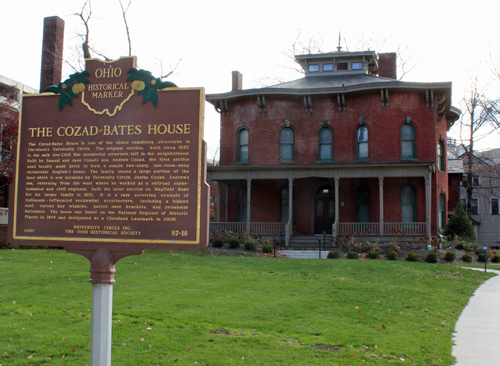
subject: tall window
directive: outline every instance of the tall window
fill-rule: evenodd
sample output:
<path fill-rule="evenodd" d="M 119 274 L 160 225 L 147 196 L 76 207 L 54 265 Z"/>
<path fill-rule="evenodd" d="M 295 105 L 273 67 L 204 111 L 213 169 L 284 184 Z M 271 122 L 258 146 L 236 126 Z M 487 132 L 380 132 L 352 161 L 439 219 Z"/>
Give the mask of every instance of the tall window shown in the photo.
<path fill-rule="evenodd" d="M 470 202 L 471 210 L 471 214 L 476 215 L 480 214 L 479 213 L 478 210 L 478 199 L 471 199 Z"/>
<path fill-rule="evenodd" d="M 248 130 L 244 129 L 243 129 L 239 131 L 238 142 L 238 161 L 241 162 L 248 162 L 248 155 L 249 135 Z"/>
<path fill-rule="evenodd" d="M 413 185 L 405 185 L 402 190 L 402 222 L 416 222 L 416 193 L 415 189 Z"/>
<path fill-rule="evenodd" d="M 322 161 L 331 161 L 332 159 L 332 131 L 329 127 L 325 127 L 320 130 L 319 135 L 319 160 Z"/>
<path fill-rule="evenodd" d="M 370 191 L 368 185 L 363 184 L 358 187 L 356 193 L 357 215 L 357 222 L 370 222 Z"/>
<path fill-rule="evenodd" d="M 357 159 L 368 159 L 368 130 L 366 126 L 360 126 L 357 130 Z"/>
<path fill-rule="evenodd" d="M 437 167 L 439 171 L 443 171 L 445 170 L 444 159 L 444 146 L 442 140 L 440 140 L 437 145 L 437 159 L 438 157 L 437 163 Z"/>
<path fill-rule="evenodd" d="M 281 198 L 280 207 L 280 218 L 282 223 L 287 223 L 289 220 L 289 188 L 284 186 L 281 190 L 280 194 Z"/>
<path fill-rule="evenodd" d="M 283 161 L 293 161 L 294 159 L 294 133 L 293 129 L 286 127 L 288 128 L 284 128 L 281 132 L 281 144 L 280 159 Z"/>
<path fill-rule="evenodd" d="M 446 211 L 445 206 L 446 208 L 446 201 L 445 196 L 444 194 L 440 194 L 439 201 L 439 229 L 442 230 L 444 229 L 446 222 L 446 217 L 445 213 Z"/>
<path fill-rule="evenodd" d="M 415 130 L 413 125 L 407 123 L 402 126 L 401 131 L 401 155 L 403 159 L 407 159 L 416 158 L 415 145 Z"/>
<path fill-rule="evenodd" d="M 246 222 L 247 220 L 247 188 L 245 187 L 240 187 L 238 191 L 238 222 Z"/>
<path fill-rule="evenodd" d="M 498 215 L 500 213 L 499 210 L 499 199 L 497 198 L 492 198 L 491 201 L 491 214 L 494 215 Z"/>

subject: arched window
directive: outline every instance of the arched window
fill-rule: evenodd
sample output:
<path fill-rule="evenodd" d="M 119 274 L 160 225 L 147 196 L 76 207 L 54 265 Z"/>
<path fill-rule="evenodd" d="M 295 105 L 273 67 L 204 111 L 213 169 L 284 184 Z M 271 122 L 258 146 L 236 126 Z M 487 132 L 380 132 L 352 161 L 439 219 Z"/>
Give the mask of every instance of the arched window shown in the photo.
<path fill-rule="evenodd" d="M 327 127 L 323 127 L 319 132 L 319 160 L 322 161 L 331 161 L 332 159 L 332 147 L 333 143 L 332 134 L 332 130 Z"/>
<path fill-rule="evenodd" d="M 403 187 L 401 195 L 402 195 L 401 203 L 402 205 L 402 222 L 416 222 L 416 191 L 413 185 L 410 184 Z"/>
<path fill-rule="evenodd" d="M 446 211 L 445 206 L 446 208 L 446 199 L 444 194 L 440 194 L 439 201 L 439 229 L 442 230 L 445 228 L 446 222 L 446 214 L 445 216 Z"/>
<path fill-rule="evenodd" d="M 413 125 L 407 123 L 402 126 L 401 131 L 401 155 L 403 159 L 411 159 L 416 158 L 415 141 L 415 130 Z"/>
<path fill-rule="evenodd" d="M 362 184 L 357 188 L 356 195 L 357 220 L 357 222 L 370 222 L 370 191 L 368 185 Z"/>
<path fill-rule="evenodd" d="M 356 134 L 357 148 L 357 159 L 368 159 L 368 129 L 367 127 L 362 125 L 363 126 L 358 127 Z"/>
<path fill-rule="evenodd" d="M 445 170 L 444 157 L 444 146 L 442 140 L 440 140 L 437 144 L 437 167 L 439 171 L 443 171 Z"/>
<path fill-rule="evenodd" d="M 248 162 L 248 153 L 249 139 L 249 135 L 248 130 L 244 129 L 239 130 L 238 141 L 238 161 L 241 162 Z"/>
<path fill-rule="evenodd" d="M 280 159 L 283 161 L 293 161 L 294 159 L 294 133 L 293 129 L 286 127 L 288 128 L 283 128 L 281 132 L 281 142 Z"/>

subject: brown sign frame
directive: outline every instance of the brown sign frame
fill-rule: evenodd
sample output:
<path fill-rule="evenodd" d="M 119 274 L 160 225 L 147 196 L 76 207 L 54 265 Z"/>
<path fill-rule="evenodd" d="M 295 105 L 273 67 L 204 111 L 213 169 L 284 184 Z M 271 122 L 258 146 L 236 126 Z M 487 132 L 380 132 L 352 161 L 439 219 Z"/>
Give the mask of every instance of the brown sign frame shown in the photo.
<path fill-rule="evenodd" d="M 124 81 L 120 71 L 122 82 L 108 85 L 121 85 L 120 88 L 127 89 L 123 102 L 118 103 L 119 107 L 110 106 L 108 111 L 114 108 L 114 114 L 103 113 L 84 102 L 84 98 L 90 99 L 94 78 L 85 86 L 85 90 L 72 89 L 80 92 L 78 98 L 74 99 L 72 105 L 67 105 L 60 111 L 56 110 L 61 97 L 57 95 L 44 93 L 37 95 L 23 97 L 19 128 L 18 149 L 15 180 L 11 187 L 10 197 L 11 201 L 9 219 L 9 240 L 16 245 L 47 246 L 59 246 L 73 252 L 94 252 L 103 247 L 111 252 L 139 252 L 146 248 L 157 249 L 196 250 L 205 248 L 208 244 L 209 206 L 209 187 L 206 181 L 206 143 L 202 140 L 204 123 L 204 88 L 180 88 L 174 87 L 157 90 L 157 106 L 143 101 L 131 87 L 132 81 Z M 135 227 L 144 226 L 146 231 L 133 231 L 141 237 L 131 239 L 128 232 L 120 231 L 120 228 L 127 227 L 108 220 L 110 215 L 92 214 L 91 220 L 86 220 L 87 216 L 75 216 L 74 220 L 68 219 L 59 212 L 81 212 L 52 209 L 40 209 L 40 205 L 27 202 L 26 183 L 38 188 L 43 183 L 56 188 L 63 188 L 60 183 L 71 184 L 76 172 L 83 173 L 87 179 L 92 176 L 87 165 L 77 164 L 79 170 L 66 168 L 71 164 L 63 164 L 64 170 L 55 170 L 56 163 L 46 165 L 51 172 L 57 172 L 59 180 L 52 181 L 48 175 L 34 181 L 27 180 L 35 178 L 42 159 L 32 159 L 34 154 L 28 154 L 28 148 L 39 145 L 38 141 L 76 144 L 80 142 L 81 148 L 96 154 L 97 144 L 110 143 L 112 147 L 118 141 L 122 144 L 136 142 L 147 131 L 152 142 L 151 148 L 159 148 L 159 142 L 170 141 L 164 136 L 152 136 L 156 131 L 150 123 L 166 126 L 172 121 L 176 121 L 172 130 L 189 136 L 182 136 L 189 145 L 172 144 L 174 150 L 183 147 L 187 149 L 188 162 L 181 166 L 189 166 L 188 173 L 170 178 L 179 178 L 189 192 L 188 198 L 177 202 L 185 202 L 183 206 L 163 206 L 166 207 L 185 207 L 185 212 L 168 212 L 150 204 L 134 204 L 140 201 L 136 199 L 130 207 L 144 207 L 144 211 L 137 211 L 144 215 L 143 219 L 149 219 L 148 213 L 152 215 L 152 222 L 134 223 Z M 75 234 L 73 230 L 67 229 L 68 225 L 75 227 L 91 227 L 93 222 L 97 223 L 96 227 L 118 227 L 118 230 L 94 230 L 107 234 L 99 235 Z M 64 133 L 64 127 L 74 132 L 77 124 L 82 125 L 82 120 L 88 120 L 92 126 L 97 126 L 91 134 L 87 128 L 87 135 L 67 137 Z M 106 136 L 115 140 L 104 140 L 105 132 L 111 131 L 111 127 L 100 129 L 99 123 L 107 123 L 106 126 L 121 126 L 121 136 Z M 119 61 L 86 60 L 94 65 L 112 68 Z M 152 162 L 159 159 L 155 149 L 142 159 L 150 159 L 139 165 L 151 167 Z M 28 216 L 26 212 L 49 212 L 54 212 L 55 219 L 48 220 L 46 216 Z M 39 228 L 33 233 L 24 234 L 27 220 Z M 157 183 L 150 174 L 134 184 L 150 184 Z M 158 220 L 166 218 L 161 214 L 184 214 L 186 218 L 169 216 L 175 223 Z M 52 193 L 46 201 L 56 201 L 63 193 Z M 48 148 L 48 156 L 57 156 L 55 148 Z M 107 176 L 111 184 L 116 184 L 116 176 Z M 172 230 L 173 226 L 186 227 L 190 229 Z M 88 190 L 81 188 L 81 192 L 92 196 Z M 110 160 L 102 158 L 95 166 L 102 165 L 103 160 Z M 26 162 L 38 160 L 31 166 Z M 172 237 L 178 230 L 180 237 Z M 92 187 L 95 181 L 85 183 Z M 86 223 L 81 225 L 73 224 L 80 221 Z M 143 196 L 147 196 L 146 191 L 142 188 Z M 65 201 L 74 201 L 73 196 Z M 102 212 L 88 209 L 87 212 Z M 115 212 L 105 208 L 104 212 Z M 34 219 L 25 219 L 25 217 L 37 217 Z M 53 163 L 62 159 L 52 159 Z M 160 206 L 169 200 L 161 201 Z M 159 200 L 141 200 L 146 202 Z M 27 206 L 34 207 L 28 211 Z M 136 58 L 132 58 L 133 66 Z M 130 218 L 123 216 L 123 220 Z M 88 147 L 90 141 L 92 147 Z"/>

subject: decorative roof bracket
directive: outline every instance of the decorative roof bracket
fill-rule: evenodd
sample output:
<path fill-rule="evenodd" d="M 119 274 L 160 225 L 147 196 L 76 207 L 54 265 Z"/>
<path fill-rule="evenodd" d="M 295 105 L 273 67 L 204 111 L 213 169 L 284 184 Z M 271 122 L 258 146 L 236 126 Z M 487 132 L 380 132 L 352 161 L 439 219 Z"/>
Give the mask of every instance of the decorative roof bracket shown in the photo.
<path fill-rule="evenodd" d="M 443 120 L 445 115 L 445 111 L 446 107 L 445 100 L 446 99 L 444 93 L 443 95 L 437 96 L 436 99 L 436 114 L 437 122 L 439 122 Z"/>
<path fill-rule="evenodd" d="M 215 110 L 219 113 L 223 115 L 229 115 L 229 106 L 227 101 L 225 100 L 219 100 L 221 101 L 217 101 L 214 105 Z"/>
<path fill-rule="evenodd" d="M 267 111 L 267 102 L 264 95 L 258 95 L 257 97 L 257 101 L 259 109 L 261 113 Z"/>
<path fill-rule="evenodd" d="M 310 95 L 304 95 L 304 101 L 305 111 L 306 113 L 311 112 L 312 112 L 312 100 Z"/>
<path fill-rule="evenodd" d="M 341 93 L 337 94 L 337 100 L 339 108 L 339 111 L 346 111 L 345 98 L 345 93 Z"/>
<path fill-rule="evenodd" d="M 381 98 L 382 106 L 389 106 L 389 102 L 388 89 L 381 89 Z"/>

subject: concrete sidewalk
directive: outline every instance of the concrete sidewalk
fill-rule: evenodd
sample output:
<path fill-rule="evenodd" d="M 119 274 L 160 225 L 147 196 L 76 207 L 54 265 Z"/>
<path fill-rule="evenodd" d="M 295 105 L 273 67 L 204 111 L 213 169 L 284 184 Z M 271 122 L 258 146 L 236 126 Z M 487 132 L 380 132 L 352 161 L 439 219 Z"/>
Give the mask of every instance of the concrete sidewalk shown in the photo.
<path fill-rule="evenodd" d="M 500 271 L 487 269 L 488 271 L 498 274 L 487 281 L 478 288 L 470 299 L 468 304 L 460 316 L 455 327 L 455 333 L 453 338 L 454 344 L 452 348 L 452 354 L 457 360 L 455 366 L 496 366 L 500 365 L 500 275 Z"/>

